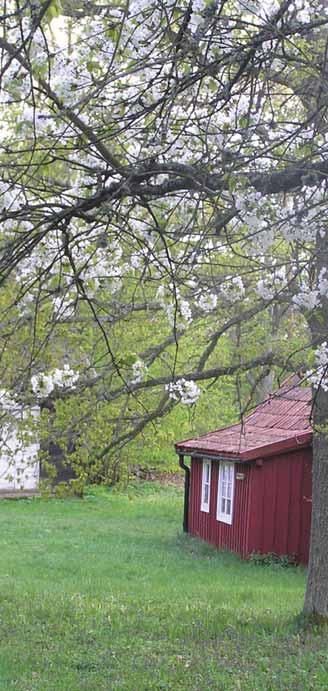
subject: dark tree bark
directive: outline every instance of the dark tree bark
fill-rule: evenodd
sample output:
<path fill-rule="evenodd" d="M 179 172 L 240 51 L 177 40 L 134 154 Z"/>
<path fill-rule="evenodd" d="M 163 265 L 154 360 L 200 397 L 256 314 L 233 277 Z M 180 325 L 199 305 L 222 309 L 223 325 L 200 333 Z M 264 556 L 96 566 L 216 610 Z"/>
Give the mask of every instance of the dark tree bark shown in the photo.
<path fill-rule="evenodd" d="M 321 386 L 313 390 L 313 461 L 312 480 L 313 484 L 312 497 L 312 519 L 309 564 L 307 586 L 303 613 L 318 622 L 323 621 L 328 621 L 328 393 Z M 327 340 L 328 311 L 328 297 L 321 297 L 320 308 L 314 311 L 309 323 L 314 343 L 319 343 Z M 314 260 L 316 273 L 318 282 L 321 272 L 328 268 L 328 241 L 327 234 L 317 233 L 316 248 Z M 327 374 L 327 368 L 318 371 L 318 377 L 324 379 Z"/>
<path fill-rule="evenodd" d="M 328 428 L 328 393 L 320 390 L 315 397 L 314 408 L 314 429 L 313 454 L 313 469 L 312 518 L 310 552 L 307 587 L 304 606 L 304 614 L 308 615 L 316 621 L 328 621 Z"/>

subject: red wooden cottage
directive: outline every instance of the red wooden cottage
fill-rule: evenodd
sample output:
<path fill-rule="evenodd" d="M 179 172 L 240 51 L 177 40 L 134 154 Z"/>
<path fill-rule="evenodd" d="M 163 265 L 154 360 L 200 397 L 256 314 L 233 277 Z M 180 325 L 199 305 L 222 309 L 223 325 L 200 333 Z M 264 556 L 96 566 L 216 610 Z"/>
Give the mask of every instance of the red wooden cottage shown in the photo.
<path fill-rule="evenodd" d="M 311 389 L 299 387 L 299 380 L 295 377 L 288 380 L 266 401 L 258 406 L 245 420 L 243 426 L 239 423 L 198 437 L 180 442 L 175 445 L 185 476 L 184 530 L 207 541 L 220 548 L 226 548 L 246 557 L 253 553 L 274 553 L 280 555 L 293 555 L 299 563 L 308 563 L 312 501 L 312 432 L 310 424 L 311 400 Z M 184 462 L 185 454 L 191 457 L 190 469 Z"/>

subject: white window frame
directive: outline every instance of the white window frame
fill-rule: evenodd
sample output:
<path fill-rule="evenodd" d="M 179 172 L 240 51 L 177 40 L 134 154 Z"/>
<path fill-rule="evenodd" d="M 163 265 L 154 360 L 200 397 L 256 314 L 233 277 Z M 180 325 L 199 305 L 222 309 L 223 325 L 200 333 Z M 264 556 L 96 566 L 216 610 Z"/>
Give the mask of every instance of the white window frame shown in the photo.
<path fill-rule="evenodd" d="M 235 473 L 234 462 L 223 462 L 219 464 L 218 490 L 217 499 L 217 520 L 225 523 L 231 525 L 233 519 L 234 497 Z M 226 474 L 226 473 L 228 473 L 228 479 Z"/>
<path fill-rule="evenodd" d="M 211 460 L 203 460 L 202 473 L 201 501 L 201 511 L 209 513 L 210 509 L 210 501 L 211 479 Z M 206 493 L 206 487 L 207 489 L 207 496 Z M 208 473 L 206 472 L 208 468 Z"/>

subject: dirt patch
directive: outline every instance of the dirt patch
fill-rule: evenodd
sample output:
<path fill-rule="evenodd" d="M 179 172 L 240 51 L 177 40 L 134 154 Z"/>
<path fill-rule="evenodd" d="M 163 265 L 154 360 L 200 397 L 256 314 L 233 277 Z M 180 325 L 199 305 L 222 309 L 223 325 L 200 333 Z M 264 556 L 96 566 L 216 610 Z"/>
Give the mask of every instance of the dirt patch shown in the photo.
<path fill-rule="evenodd" d="M 173 484 L 177 486 L 182 487 L 184 484 L 184 473 L 165 473 L 161 472 L 163 473 L 156 473 L 154 479 L 158 481 L 162 484 Z"/>
<path fill-rule="evenodd" d="M 139 468 L 135 474 L 136 477 L 141 480 L 153 482 L 159 482 L 164 485 L 174 485 L 181 488 L 184 484 L 184 474 L 181 470 L 181 472 L 174 473 L 158 471 L 154 469 L 151 470 L 147 469 L 141 469 Z"/>

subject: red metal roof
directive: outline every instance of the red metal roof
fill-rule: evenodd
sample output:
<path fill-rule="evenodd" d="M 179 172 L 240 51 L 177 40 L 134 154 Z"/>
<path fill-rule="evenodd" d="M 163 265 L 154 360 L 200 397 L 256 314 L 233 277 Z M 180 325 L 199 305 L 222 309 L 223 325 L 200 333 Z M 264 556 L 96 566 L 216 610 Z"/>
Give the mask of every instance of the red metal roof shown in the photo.
<path fill-rule="evenodd" d="M 312 396 L 311 389 L 301 387 L 299 378 L 295 376 L 288 379 L 269 399 L 257 406 L 253 412 L 245 418 L 243 425 L 240 423 L 208 433 L 197 438 L 189 439 L 175 444 L 177 453 L 184 453 L 192 455 L 196 453 L 211 456 L 223 456 L 227 458 L 237 458 L 241 461 L 246 461 L 273 455 L 304 446 L 310 445 L 312 441 L 312 430 L 310 421 Z"/>

